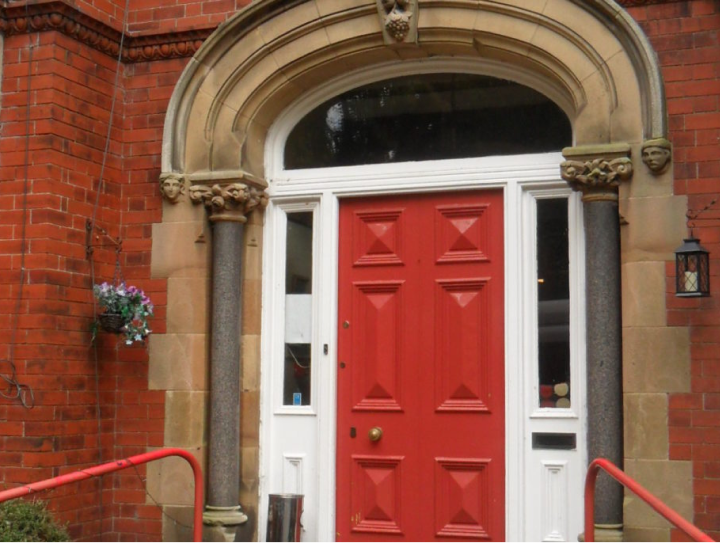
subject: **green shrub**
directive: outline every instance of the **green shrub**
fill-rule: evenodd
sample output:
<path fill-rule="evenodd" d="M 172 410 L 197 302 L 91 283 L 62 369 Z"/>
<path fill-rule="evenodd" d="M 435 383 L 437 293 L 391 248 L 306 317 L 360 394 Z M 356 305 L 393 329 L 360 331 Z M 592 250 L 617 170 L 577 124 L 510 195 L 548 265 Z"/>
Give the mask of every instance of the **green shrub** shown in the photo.
<path fill-rule="evenodd" d="M 57 523 L 48 511 L 45 502 L 16 499 L 0 504 L 0 542 L 45 542 L 70 541 L 70 537 L 65 527 Z"/>

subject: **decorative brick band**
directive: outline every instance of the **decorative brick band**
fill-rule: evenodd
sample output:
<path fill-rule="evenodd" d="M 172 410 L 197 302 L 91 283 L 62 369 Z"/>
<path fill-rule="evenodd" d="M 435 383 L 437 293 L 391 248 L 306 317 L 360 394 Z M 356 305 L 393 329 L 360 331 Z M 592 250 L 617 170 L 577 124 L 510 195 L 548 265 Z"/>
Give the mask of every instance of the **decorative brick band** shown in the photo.
<path fill-rule="evenodd" d="M 121 32 L 110 26 L 97 20 L 60 0 L 27 5 L 0 6 L 0 31 L 7 36 L 34 32 L 57 31 L 69 36 L 112 57 L 117 57 L 120 44 Z M 177 58 L 192 57 L 206 39 L 216 28 L 215 27 L 202 29 L 135 36 L 126 34 L 123 46 L 122 59 L 124 63 L 132 63 Z M 619 0 L 620 4 L 627 7 L 675 2 L 682 0 Z"/>
<path fill-rule="evenodd" d="M 60 32 L 110 56 L 117 57 L 120 45 L 121 32 L 85 14 L 64 2 L 55 0 L 50 2 L 28 5 L 0 6 L 0 32 L 7 36 L 36 32 L 53 31 Z M 127 63 L 141 62 L 193 56 L 206 38 L 213 32 L 215 28 L 202 29 L 141 36 L 126 35 L 123 45 L 122 60 Z"/>

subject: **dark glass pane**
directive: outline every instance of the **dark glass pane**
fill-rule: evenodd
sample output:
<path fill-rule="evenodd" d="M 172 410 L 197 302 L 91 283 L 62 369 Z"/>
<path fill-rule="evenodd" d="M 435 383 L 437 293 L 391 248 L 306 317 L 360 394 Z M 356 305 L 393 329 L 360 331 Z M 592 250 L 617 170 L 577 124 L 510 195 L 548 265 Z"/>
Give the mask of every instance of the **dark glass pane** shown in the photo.
<path fill-rule="evenodd" d="M 285 344 L 285 362 L 283 404 L 289 406 L 297 406 L 310 405 L 311 367 L 311 344 Z"/>
<path fill-rule="evenodd" d="M 569 258 L 568 235 L 568 199 L 542 199 L 537 201 L 537 256 L 539 313 L 538 317 L 539 335 L 539 355 L 540 407 L 570 407 L 571 392 L 569 314 Z"/>
<path fill-rule="evenodd" d="M 312 290 L 312 254 L 313 212 L 298 212 L 287 214 L 286 261 L 286 294 L 310 294 Z"/>
<path fill-rule="evenodd" d="M 302 119 L 289 135 L 285 151 L 285 167 L 289 169 L 312 168 L 531 153 L 555 151 L 571 144 L 572 138 L 570 123 L 560 108 L 539 92 L 516 83 L 492 77 L 466 74 L 427 74 L 402 77 L 371 84 L 349 91 L 322 104 Z"/>
<path fill-rule="evenodd" d="M 310 405 L 311 397 L 310 384 L 311 380 L 312 304 L 313 230 L 313 212 L 294 212 L 287 214 L 286 253 L 285 338 L 283 397 L 283 404 L 290 406 Z"/>

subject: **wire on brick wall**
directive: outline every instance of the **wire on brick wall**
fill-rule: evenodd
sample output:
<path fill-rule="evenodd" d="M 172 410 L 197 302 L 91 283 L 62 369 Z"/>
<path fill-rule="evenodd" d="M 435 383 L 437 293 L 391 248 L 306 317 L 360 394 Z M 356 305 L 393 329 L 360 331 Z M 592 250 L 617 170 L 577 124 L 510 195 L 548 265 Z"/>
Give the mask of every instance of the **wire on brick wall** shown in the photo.
<path fill-rule="evenodd" d="M 35 404 L 35 399 L 33 390 L 29 385 L 21 383 L 17 378 L 17 374 L 15 362 L 15 351 L 26 272 L 25 266 L 27 247 L 27 233 L 26 229 L 27 215 L 27 204 L 29 185 L 29 158 L 30 136 L 30 113 L 32 96 L 31 91 L 33 54 L 34 49 L 32 36 L 30 34 L 28 44 L 28 67 L 26 103 L 24 160 L 23 171 L 23 186 L 21 232 L 20 275 L 19 285 L 14 310 L 12 315 L 11 334 L 8 350 L 8 358 L 0 361 L 10 367 L 10 373 L 0 373 L 0 378 L 5 384 L 4 390 L 0 390 L 0 396 L 9 400 L 18 400 L 22 406 L 31 410 Z M 29 18 L 29 4 L 25 3 L 26 14 Z"/>
<path fill-rule="evenodd" d="M 718 201 L 720 197 L 716 197 L 707 204 L 706 206 L 699 210 L 689 210 L 686 214 L 687 221 L 687 225 L 691 232 L 691 238 L 692 236 L 692 232 L 696 225 L 696 221 L 707 220 L 717 220 L 717 218 L 706 217 L 702 217 L 703 214 L 711 209 Z"/>
<path fill-rule="evenodd" d="M 129 0 L 126 0 L 117 60 L 110 115 L 99 176 L 98 186 L 92 216 L 87 228 L 92 235 L 97 228 L 97 216 L 101 194 L 104 186 L 104 176 L 111 138 L 118 84 L 129 9 Z M 99 385 L 99 360 L 97 342 L 93 342 L 93 351 L 94 357 L 96 394 L 99 462 L 103 462 L 101 435 L 101 415 Z M 170 520 L 177 526 L 192 529 L 192 527 L 182 523 L 165 512 L 162 506 L 147 489 L 146 480 L 142 478 L 136 466 L 133 467 L 143 487 L 144 492 L 161 512 L 161 514 Z M 90 236 L 87 249 L 90 263 L 91 286 L 96 282 L 93 254 Z M 102 533 L 103 506 L 102 495 L 102 475 L 100 481 L 100 529 Z M 119 257 L 120 252 L 116 251 L 116 278 L 118 277 Z M 93 314 L 97 314 L 97 303 L 93 295 Z M 119 248 L 123 244 L 120 234 L 115 242 Z M 118 228 L 122 230 L 122 219 Z"/>
<path fill-rule="evenodd" d="M 104 185 L 104 180 L 114 118 L 121 63 L 129 9 L 129 0 L 126 0 L 123 15 L 122 27 L 117 59 L 108 124 L 95 201 L 92 216 L 88 229 L 91 235 L 95 232 L 100 198 Z M 97 342 L 92 341 L 93 349 L 96 407 L 97 433 L 98 456 L 99 462 L 103 464 L 102 423 L 102 414 L 100 400 L 99 375 L 99 360 Z M 89 259 L 91 290 L 95 283 L 95 271 L 93 253 L 91 245 L 92 237 L 89 237 L 87 250 Z M 103 500 L 103 484 L 104 478 L 102 475 L 99 480 L 99 500 L 100 534 L 103 530 L 104 505 Z M 97 314 L 97 303 L 93 294 L 92 299 L 93 316 Z M 120 237 L 117 238 L 121 244 Z"/>

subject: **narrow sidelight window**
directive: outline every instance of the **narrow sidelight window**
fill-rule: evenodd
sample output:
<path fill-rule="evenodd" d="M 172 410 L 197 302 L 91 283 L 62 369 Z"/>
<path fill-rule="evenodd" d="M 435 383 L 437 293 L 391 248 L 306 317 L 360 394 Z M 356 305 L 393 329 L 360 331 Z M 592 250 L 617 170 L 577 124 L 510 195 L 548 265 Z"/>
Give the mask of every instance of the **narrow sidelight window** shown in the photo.
<path fill-rule="evenodd" d="M 312 324 L 312 280 L 313 258 L 313 212 L 293 212 L 287 214 L 285 290 L 285 326 L 283 404 L 287 406 L 301 406 L 310 405 L 311 393 Z"/>
<path fill-rule="evenodd" d="M 538 303 L 538 348 L 540 407 L 559 408 L 569 408 L 571 404 L 570 344 L 569 317 L 570 313 L 569 296 L 569 248 L 568 225 L 568 200 L 565 198 L 537 199 L 537 259 Z"/>

